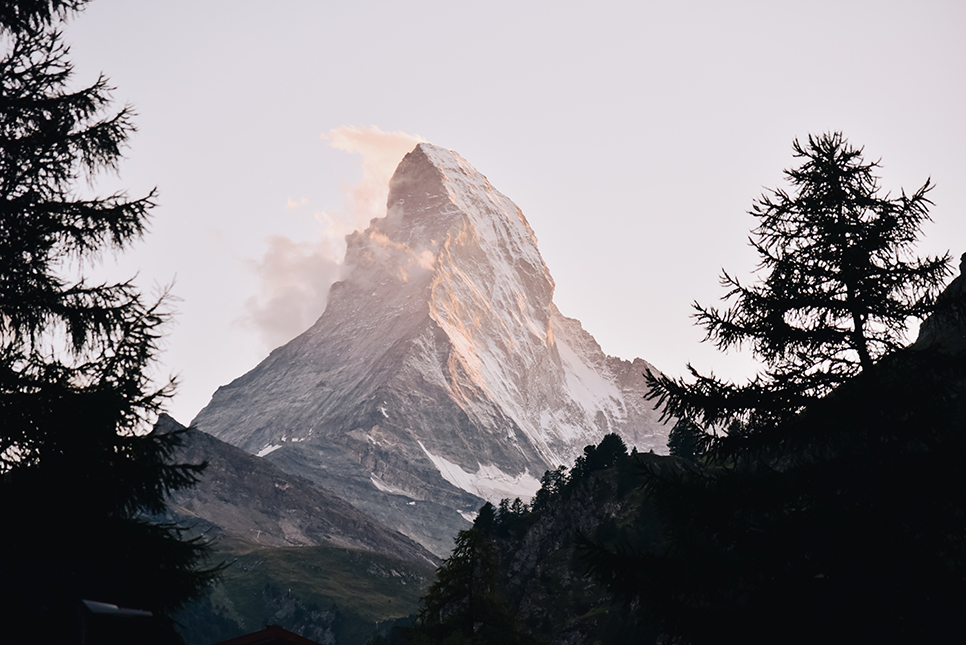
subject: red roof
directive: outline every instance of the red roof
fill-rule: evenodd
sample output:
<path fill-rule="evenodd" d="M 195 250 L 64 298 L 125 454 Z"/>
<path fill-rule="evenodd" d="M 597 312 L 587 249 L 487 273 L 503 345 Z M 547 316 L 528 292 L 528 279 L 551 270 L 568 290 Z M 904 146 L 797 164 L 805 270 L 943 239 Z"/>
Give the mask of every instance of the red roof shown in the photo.
<path fill-rule="evenodd" d="M 289 631 L 277 625 L 267 625 L 265 629 L 260 631 L 223 641 L 213 645 L 322 645 L 314 641 L 303 637 Z"/>

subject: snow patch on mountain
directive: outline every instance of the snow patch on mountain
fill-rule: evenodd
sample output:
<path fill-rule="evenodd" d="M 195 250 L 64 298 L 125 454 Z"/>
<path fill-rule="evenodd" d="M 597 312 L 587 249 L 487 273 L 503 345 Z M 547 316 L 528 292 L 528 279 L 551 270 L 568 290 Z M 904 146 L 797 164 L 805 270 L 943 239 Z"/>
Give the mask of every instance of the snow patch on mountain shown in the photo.
<path fill-rule="evenodd" d="M 591 423 L 598 412 L 603 411 L 611 415 L 617 420 L 623 421 L 626 416 L 621 404 L 622 394 L 612 378 L 589 365 L 565 342 L 558 342 L 557 346 L 563 365 L 567 386 L 567 391 L 575 402 L 582 408 Z"/>
<path fill-rule="evenodd" d="M 260 457 L 264 457 L 276 450 L 282 447 L 282 444 L 268 444 L 260 450 L 255 453 L 255 456 Z"/>
<path fill-rule="evenodd" d="M 389 494 L 410 497 L 409 493 L 404 490 L 386 483 L 376 476 L 371 474 L 370 480 L 374 487 L 380 491 Z"/>
<path fill-rule="evenodd" d="M 481 498 L 495 503 L 504 498 L 529 500 L 540 488 L 540 482 L 526 471 L 516 476 L 506 474 L 496 465 L 483 465 L 478 463 L 477 473 L 469 473 L 460 466 L 432 453 L 423 445 L 422 441 L 418 441 L 419 446 L 438 470 L 444 479 L 457 487 Z"/>

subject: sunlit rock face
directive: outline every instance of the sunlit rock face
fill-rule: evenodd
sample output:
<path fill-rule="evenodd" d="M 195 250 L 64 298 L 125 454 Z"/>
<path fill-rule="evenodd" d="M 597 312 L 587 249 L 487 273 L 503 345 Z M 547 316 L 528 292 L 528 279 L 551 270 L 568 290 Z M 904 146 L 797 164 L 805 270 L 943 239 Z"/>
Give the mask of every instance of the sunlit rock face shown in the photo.
<path fill-rule="evenodd" d="M 536 238 L 519 208 L 456 153 L 424 143 L 404 157 L 391 181 L 386 217 L 373 219 L 368 229 L 348 236 L 344 280 L 333 285 L 324 314 L 308 331 L 276 350 L 252 371 L 218 390 L 194 421 L 199 429 L 276 463 L 284 470 L 313 479 L 441 555 L 449 552 L 453 537 L 486 499 L 527 498 L 536 491 L 544 470 L 571 463 L 585 446 L 614 431 L 642 451 L 666 452 L 667 430 L 644 397 L 644 360 L 629 362 L 605 355 L 579 322 L 562 316 L 551 301 L 555 284 L 537 249 Z"/>

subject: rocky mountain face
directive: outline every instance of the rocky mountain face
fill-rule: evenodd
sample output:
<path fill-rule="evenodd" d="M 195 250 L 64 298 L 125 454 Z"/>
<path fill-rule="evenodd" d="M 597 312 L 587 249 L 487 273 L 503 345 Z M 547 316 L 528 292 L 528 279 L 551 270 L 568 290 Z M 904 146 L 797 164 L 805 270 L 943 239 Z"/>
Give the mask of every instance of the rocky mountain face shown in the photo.
<path fill-rule="evenodd" d="M 544 471 L 571 462 L 583 447 L 614 431 L 642 451 L 666 452 L 667 430 L 646 400 L 643 373 L 649 364 L 606 356 L 578 321 L 563 316 L 552 303 L 554 282 L 537 249 L 536 238 L 519 208 L 455 152 L 420 143 L 400 164 L 390 183 L 387 215 L 348 237 L 343 280 L 333 285 L 324 314 L 310 329 L 274 352 L 250 372 L 218 390 L 192 423 L 199 429 L 320 484 L 441 556 L 449 552 L 456 531 L 466 527 L 483 500 L 532 496 Z"/>
<path fill-rule="evenodd" d="M 312 481 L 280 471 L 274 464 L 192 428 L 183 434 L 183 443 L 174 459 L 179 463 L 208 463 L 195 487 L 175 492 L 169 499 L 166 519 L 188 528 L 212 542 L 211 564 L 221 562 L 228 565 L 206 594 L 182 609 L 176 617 L 180 633 L 188 645 L 206 645 L 256 631 L 271 622 L 320 643 L 363 645 L 381 625 L 386 631 L 393 622 L 418 610 L 419 598 L 429 584 L 440 560 L 416 542 L 376 520 Z M 155 429 L 161 433 L 185 429 L 177 421 L 163 414 Z"/>
<path fill-rule="evenodd" d="M 434 568 L 440 561 L 419 544 L 368 516 L 350 504 L 310 480 L 283 472 L 270 462 L 252 455 L 202 432 L 192 429 L 185 432 L 183 444 L 175 459 L 180 463 L 208 463 L 196 486 L 173 493 L 168 502 L 169 512 L 178 523 L 204 533 L 210 539 L 234 542 L 240 540 L 255 546 L 282 547 L 305 546 L 327 546 L 379 553 L 420 566 Z M 176 421 L 165 415 L 158 421 L 157 430 L 163 433 L 185 428 Z"/>
<path fill-rule="evenodd" d="M 432 588 L 424 595 L 421 619 L 408 639 L 399 634 L 380 643 L 440 642 L 449 634 L 475 632 L 480 642 L 533 642 L 551 645 L 575 645 L 579 643 L 654 643 L 656 635 L 637 617 L 629 604 L 609 591 L 594 574 L 590 543 L 618 550 L 633 544 L 635 548 L 662 548 L 663 534 L 656 510 L 642 487 L 645 467 L 674 464 L 678 458 L 651 454 L 628 454 L 624 445 L 612 435 L 588 450 L 569 472 L 564 467 L 548 476 L 531 504 L 482 508 L 472 530 L 463 533 L 459 545 L 439 570 Z M 515 638 L 523 633 L 531 638 Z"/>

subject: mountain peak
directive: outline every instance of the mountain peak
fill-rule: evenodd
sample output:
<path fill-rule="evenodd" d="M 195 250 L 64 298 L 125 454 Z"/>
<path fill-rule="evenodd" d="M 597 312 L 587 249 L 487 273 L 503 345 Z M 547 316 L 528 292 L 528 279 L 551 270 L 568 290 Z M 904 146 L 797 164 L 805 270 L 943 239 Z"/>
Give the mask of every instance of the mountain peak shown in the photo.
<path fill-rule="evenodd" d="M 448 541 L 485 499 L 527 498 L 536 491 L 543 471 L 571 462 L 581 449 L 609 432 L 620 432 L 630 446 L 666 451 L 666 430 L 644 399 L 646 385 L 641 374 L 649 365 L 607 357 L 578 321 L 563 317 L 553 304 L 554 282 L 538 250 L 536 237 L 520 209 L 456 152 L 423 142 L 403 158 L 391 180 L 386 217 L 374 218 L 367 229 L 348 235 L 343 280 L 332 287 L 325 312 L 311 329 L 276 351 L 254 370 L 219 390 L 194 421 L 199 428 L 324 485 L 442 555 L 448 550 Z"/>
<path fill-rule="evenodd" d="M 548 302 L 553 290 L 553 282 L 538 250 L 536 236 L 518 207 L 508 198 L 494 188 L 486 178 L 456 152 L 428 143 L 421 143 L 403 158 L 390 181 L 386 217 L 372 220 L 370 228 L 361 235 L 385 235 L 396 244 L 405 244 L 418 253 L 429 251 L 436 257 L 448 239 L 452 240 L 462 236 L 476 239 L 478 247 L 492 259 L 518 265 L 525 263 L 529 273 L 539 272 L 546 283 L 541 289 L 547 291 Z"/>
<path fill-rule="evenodd" d="M 421 142 L 408 154 L 400 164 L 400 168 L 407 159 L 414 164 L 421 164 L 428 163 L 445 175 L 455 175 L 462 174 L 468 176 L 478 176 L 486 183 L 486 178 L 456 152 L 429 142 Z M 396 172 L 400 173 L 398 167 Z"/>

